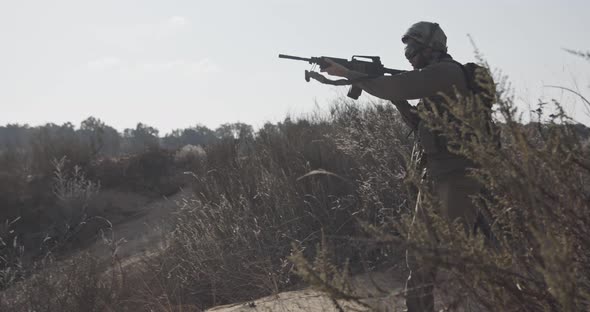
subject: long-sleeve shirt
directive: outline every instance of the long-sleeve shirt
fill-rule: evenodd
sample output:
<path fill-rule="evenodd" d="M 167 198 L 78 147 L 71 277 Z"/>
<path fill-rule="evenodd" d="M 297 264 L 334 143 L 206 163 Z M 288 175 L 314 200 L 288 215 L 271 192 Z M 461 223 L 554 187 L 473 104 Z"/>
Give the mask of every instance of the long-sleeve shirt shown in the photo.
<path fill-rule="evenodd" d="M 382 76 L 377 78 L 364 81 L 357 83 L 361 88 L 374 96 L 392 101 L 428 98 L 442 93 L 449 95 L 455 94 L 455 86 L 458 92 L 466 92 L 468 91 L 463 71 L 458 64 L 449 59 L 444 59 L 439 62 L 429 65 L 422 69 L 413 70 L 390 76 Z M 350 71 L 347 78 L 352 79 L 363 77 L 365 74 Z"/>
<path fill-rule="evenodd" d="M 420 99 L 424 104 L 426 99 L 440 103 L 441 99 L 440 94 L 454 96 L 455 92 L 464 93 L 469 92 L 465 76 L 461 67 L 449 57 L 420 69 L 389 76 L 382 76 L 374 79 L 364 80 L 355 84 L 374 96 L 391 101 L 398 109 L 404 120 L 413 130 L 417 131 L 421 144 L 427 157 L 427 167 L 432 176 L 438 176 L 453 172 L 462 171 L 467 167 L 472 166 L 472 163 L 463 157 L 450 153 L 446 147 L 446 140 L 426 126 L 420 119 L 416 111 L 407 101 L 411 99 Z M 346 78 L 351 79 L 362 78 L 364 74 L 350 71 Z"/>

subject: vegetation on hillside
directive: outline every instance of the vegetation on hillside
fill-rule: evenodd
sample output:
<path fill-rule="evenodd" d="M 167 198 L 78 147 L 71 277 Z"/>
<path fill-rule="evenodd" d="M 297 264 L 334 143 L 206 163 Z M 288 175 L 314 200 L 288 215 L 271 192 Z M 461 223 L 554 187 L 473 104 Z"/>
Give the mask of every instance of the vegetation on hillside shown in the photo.
<path fill-rule="evenodd" d="M 480 83 L 494 96 L 496 115 L 503 122 L 492 125 L 486 121 L 487 110 L 482 97 L 465 97 L 450 101 L 444 112 L 421 112 L 422 118 L 445 136 L 454 152 L 466 156 L 477 165 L 470 172 L 484 187 L 484 191 L 472 199 L 479 206 L 479 228 L 473 233 L 467 233 L 458 220 L 448 220 L 438 214 L 437 200 L 419 173 L 410 166 L 407 181 L 420 190 L 427 217 L 414 219 L 407 214 L 392 218 L 380 226 L 364 222 L 365 228 L 372 240 L 393 246 L 403 246 L 415 252 L 421 261 L 438 268 L 436 285 L 447 309 L 454 310 L 460 307 L 478 311 L 584 311 L 590 308 L 590 248 L 588 237 L 590 231 L 590 148 L 586 128 L 574 122 L 564 111 L 559 102 L 539 103 L 538 108 L 530 114 L 535 121 L 525 126 L 503 79 L 496 85 L 481 76 Z M 296 253 L 292 260 L 298 263 L 300 275 L 323 289 L 331 289 L 333 297 L 361 299 L 334 284 L 325 270 L 313 264 L 302 253 Z M 590 106 L 590 102 L 580 96 L 580 104 Z M 494 128 L 501 133 L 501 146 L 498 142 Z"/>
<path fill-rule="evenodd" d="M 587 309 L 590 301 L 590 246 L 587 239 L 590 229 L 590 158 L 589 129 L 570 120 L 558 103 L 539 105 L 534 121 L 524 125 L 502 78 L 499 84 L 486 86 L 495 91 L 497 124 L 501 134 L 501 147 L 481 117 L 483 113 L 475 98 L 464 98 L 450 106 L 447 114 L 426 114 L 422 117 L 446 136 L 459 152 L 479 165 L 471 172 L 487 189 L 476 199 L 487 228 L 467 236 L 460 225 L 437 216 L 436 202 L 410 162 L 413 139 L 393 105 L 384 102 L 358 103 L 337 99 L 328 113 L 304 118 L 288 118 L 276 124 L 267 123 L 255 132 L 251 126 L 239 123 L 223 125 L 214 130 L 201 126 L 175 131 L 160 139 L 158 130 L 143 124 L 120 133 L 96 119 L 90 117 L 77 128 L 70 124 L 35 127 L 12 125 L 0 127 L 0 202 L 2 206 L 0 232 L 0 310 L 29 311 L 171 311 L 200 310 L 218 304 L 243 301 L 309 284 L 330 292 L 333 297 L 362 301 L 346 287 L 346 275 L 395 267 L 403 270 L 405 248 L 411 248 L 438 267 L 448 308 L 470 305 L 489 311 L 570 311 Z M 95 221 L 114 217 L 92 208 L 98 194 L 107 190 L 138 193 L 153 199 L 176 192 L 181 187 L 192 188 L 194 195 L 184 200 L 172 218 L 173 230 L 167 234 L 166 245 L 134 267 L 124 266 L 116 254 L 118 242 L 107 235 L 108 222 L 83 232 Z M 112 251 L 112 261 L 105 264 L 83 253 L 71 254 L 101 236 Z M 410 225 L 418 189 L 424 194 L 428 218 Z"/>

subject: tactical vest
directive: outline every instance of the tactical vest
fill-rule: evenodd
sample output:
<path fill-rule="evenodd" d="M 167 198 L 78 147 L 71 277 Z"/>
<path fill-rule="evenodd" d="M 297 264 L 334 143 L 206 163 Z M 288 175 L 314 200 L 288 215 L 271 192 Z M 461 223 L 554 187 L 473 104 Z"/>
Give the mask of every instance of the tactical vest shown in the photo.
<path fill-rule="evenodd" d="M 485 114 L 486 122 L 490 128 L 486 130 L 494 135 L 497 134 L 493 126 L 491 115 L 491 107 L 494 102 L 495 94 L 489 94 L 489 90 L 482 86 L 486 83 L 494 83 L 489 73 L 485 68 L 473 63 L 468 63 L 464 65 L 452 59 L 442 61 L 452 62 L 460 66 L 465 78 L 466 86 L 470 93 L 466 96 L 477 96 L 479 99 L 479 104 L 485 106 L 481 108 Z M 448 153 L 448 140 L 438 132 L 429 128 L 421 121 L 418 125 L 418 136 L 423 149 L 426 154 Z M 447 99 L 439 95 L 435 95 L 421 100 L 417 107 L 419 109 L 424 109 L 430 111 L 436 109 L 439 113 L 444 114 L 446 110 Z M 446 96 L 452 101 L 457 100 L 455 93 Z M 450 119 L 453 119 L 452 114 L 447 114 Z"/>
<path fill-rule="evenodd" d="M 423 159 L 428 170 L 434 176 L 452 172 L 464 170 L 465 168 L 474 166 L 473 162 L 462 156 L 450 152 L 448 148 L 449 142 L 439 131 L 430 129 L 425 122 L 419 121 L 417 132 L 420 145 L 424 154 Z M 483 110 L 486 114 L 486 124 L 490 125 L 487 131 L 494 131 L 491 119 L 491 106 L 493 102 L 494 95 L 486 94 L 487 89 L 483 88 L 480 79 L 492 79 L 488 72 L 479 70 L 484 68 L 472 63 L 462 64 L 451 59 L 446 61 L 452 62 L 460 66 L 464 74 L 467 88 L 471 94 L 467 94 L 467 96 L 477 96 L 481 99 L 478 103 L 485 105 Z M 432 111 L 436 109 L 439 113 L 444 114 L 446 110 L 447 98 L 437 95 L 420 100 L 417 109 L 422 110 Z M 452 101 L 457 99 L 456 94 L 451 94 L 447 97 Z M 447 114 L 448 118 L 453 119 L 452 114 Z M 488 76 L 483 76 L 487 73 Z"/>

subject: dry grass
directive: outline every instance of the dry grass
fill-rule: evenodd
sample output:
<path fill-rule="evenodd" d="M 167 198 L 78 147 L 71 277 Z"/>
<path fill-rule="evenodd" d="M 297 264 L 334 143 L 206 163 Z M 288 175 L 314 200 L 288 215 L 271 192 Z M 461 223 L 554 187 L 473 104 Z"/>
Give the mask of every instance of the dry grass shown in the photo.
<path fill-rule="evenodd" d="M 501 83 L 496 90 L 493 85 L 487 85 L 497 98 L 497 114 L 504 123 L 501 128 L 502 145 L 500 149 L 484 117 L 487 113 L 479 98 L 450 99 L 445 113 L 422 111 L 421 116 L 433 128 L 442 132 L 458 154 L 464 155 L 476 163 L 477 167 L 469 173 L 484 185 L 486 191 L 473 199 L 489 222 L 491 233 L 467 235 L 460 223 L 444 218 L 437 213 L 438 202 L 417 174 L 410 170 L 407 180 L 421 190 L 428 217 L 412 223 L 410 214 L 400 219 L 393 218 L 382 227 L 365 226 L 374 241 L 412 249 L 420 260 L 438 268 L 438 277 L 436 284 L 444 299 L 443 306 L 449 310 L 464 309 L 482 311 L 584 311 L 590 307 L 590 247 L 588 237 L 590 233 L 590 151 L 579 127 L 565 115 L 559 103 L 553 102 L 554 113 L 547 113 L 548 107 L 540 106 L 536 113 L 538 121 L 525 126 L 521 122 L 512 98 Z M 331 293 L 338 298 L 345 298 L 351 294 L 328 279 L 316 279 L 323 270 L 296 253 L 294 259 L 298 264 L 301 276 L 320 287 L 333 286 Z"/>
<path fill-rule="evenodd" d="M 519 119 L 512 99 L 501 85 L 497 90 L 497 113 L 502 120 L 502 147 L 490 136 L 475 99 L 465 98 L 448 108 L 448 115 L 423 113 L 423 117 L 458 147 L 456 151 L 479 164 L 472 174 L 484 184 L 487 191 L 476 199 L 489 221 L 494 241 L 483 235 L 466 235 L 461 226 L 437 215 L 436 200 L 418 179 L 418 174 L 408 165 L 412 142 L 395 108 L 385 103 L 354 104 L 343 99 L 334 104 L 329 115 L 265 125 L 254 135 L 230 135 L 203 147 L 205 151 L 177 160 L 187 172 L 195 196 L 186 199 L 172 219 L 174 229 L 167 238 L 168 243 L 159 254 L 144 258 L 138 266 L 126 269 L 115 262 L 104 264 L 86 254 L 60 261 L 37 261 L 35 266 L 23 260 L 19 244 L 5 244 L 0 249 L 4 260 L 2 280 L 5 289 L 0 295 L 0 309 L 19 311 L 195 311 L 219 304 L 250 300 L 311 283 L 339 299 L 365 302 L 349 290 L 346 275 L 403 264 L 403 249 L 416 249 L 423 261 L 430 261 L 439 268 L 441 289 L 445 290 L 445 306 L 451 309 L 468 305 L 491 311 L 574 311 L 588 309 L 590 298 L 589 224 L 590 182 L 590 150 L 587 141 L 557 106 L 555 114 L 547 115 L 545 106 L 538 113 L 546 119 L 526 126 Z M 106 185 L 117 186 L 123 181 L 134 181 L 132 185 L 159 194 L 175 181 L 174 153 L 152 149 L 140 155 L 94 163 L 101 169 L 91 173 Z M 423 192 L 429 217 L 416 223 L 409 238 L 411 212 L 418 188 Z M 2 232 L 5 243 L 15 241 L 9 229 L 15 225 L 8 222 Z M 13 163 L 16 158 L 7 156 L 3 161 Z"/>
<path fill-rule="evenodd" d="M 362 175 L 385 163 L 366 162 L 366 167 L 359 166 L 359 161 L 339 149 L 338 141 L 345 139 L 338 134 L 343 126 L 353 119 L 361 123 L 345 128 L 351 131 L 366 131 L 371 124 L 374 137 L 399 125 L 399 119 L 391 109 L 381 105 L 374 105 L 364 111 L 355 106 L 341 105 L 333 111 L 334 122 L 320 119 L 292 121 L 288 119 L 278 125 L 267 124 L 254 138 L 225 140 L 206 148 L 206 156 L 193 171 L 195 198 L 187 199 L 176 220 L 176 227 L 170 238 L 171 244 L 155 264 L 156 270 L 162 272 L 163 283 L 173 283 L 174 288 L 167 287 L 166 300 L 203 307 L 219 304 L 252 299 L 291 288 L 299 282 L 288 259 L 293 243 L 305 250 L 308 255 L 315 255 L 315 245 L 320 241 L 323 234 L 337 252 L 337 260 L 356 259 L 354 269 L 360 269 L 364 260 L 373 265 L 387 258 L 383 251 L 350 238 L 362 235 L 357 218 L 379 222 L 384 219 L 384 214 L 392 214 L 403 201 L 395 191 L 399 186 L 394 174 L 382 172 L 385 176 L 375 176 L 374 179 L 386 179 L 394 187 L 373 192 L 370 184 L 358 185 Z M 365 156 L 377 159 L 382 148 L 396 149 L 394 146 L 384 146 L 376 143 L 365 150 Z M 387 206 L 374 207 L 377 197 L 381 206 L 385 202 Z M 397 160 L 385 160 L 390 163 Z"/>

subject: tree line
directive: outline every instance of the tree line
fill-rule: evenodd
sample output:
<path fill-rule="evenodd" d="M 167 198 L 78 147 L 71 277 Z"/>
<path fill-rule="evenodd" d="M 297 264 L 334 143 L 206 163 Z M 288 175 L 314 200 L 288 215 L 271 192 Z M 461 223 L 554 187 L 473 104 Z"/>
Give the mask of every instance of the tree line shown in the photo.
<path fill-rule="evenodd" d="M 115 156 L 140 153 L 151 148 L 159 148 L 175 150 L 187 145 L 207 145 L 222 139 L 252 137 L 254 133 L 253 127 L 247 124 L 238 122 L 234 123 L 225 123 L 214 129 L 198 124 L 192 127 L 175 130 L 161 137 L 158 129 L 144 123 L 138 123 L 135 128 L 128 128 L 120 132 L 96 117 L 88 117 L 77 127 L 69 122 L 60 125 L 52 123 L 34 127 L 24 124 L 10 124 L 0 127 L 0 151 L 4 154 L 11 152 L 31 154 L 44 148 L 55 150 L 68 146 L 82 146 L 93 156 Z"/>

